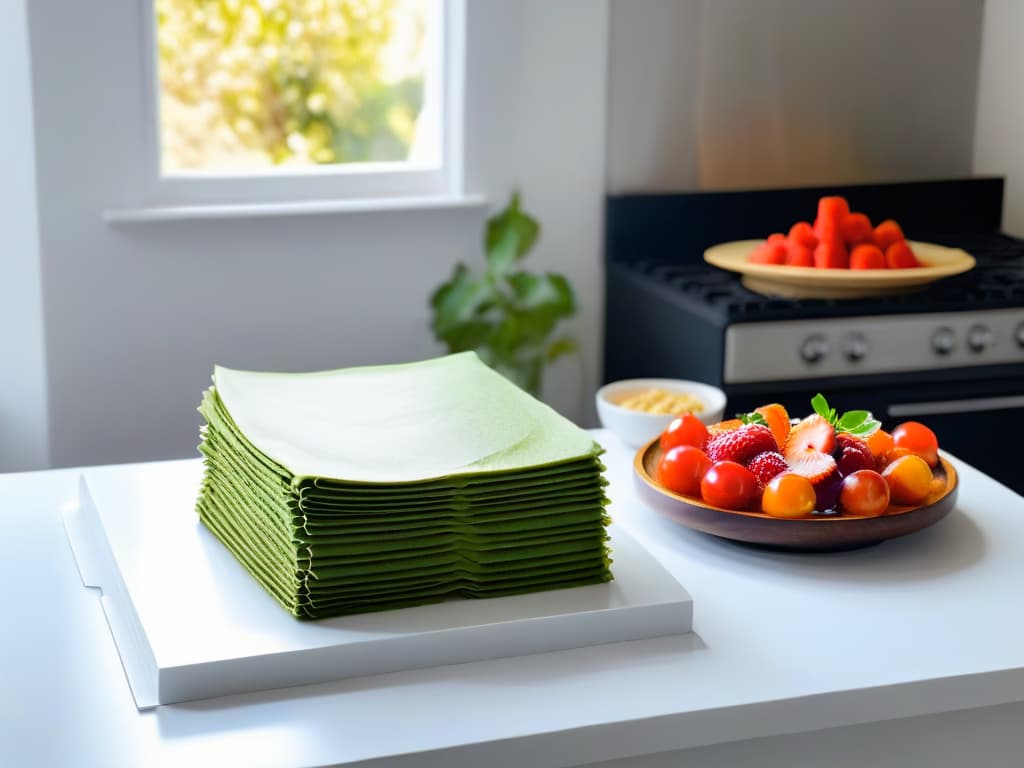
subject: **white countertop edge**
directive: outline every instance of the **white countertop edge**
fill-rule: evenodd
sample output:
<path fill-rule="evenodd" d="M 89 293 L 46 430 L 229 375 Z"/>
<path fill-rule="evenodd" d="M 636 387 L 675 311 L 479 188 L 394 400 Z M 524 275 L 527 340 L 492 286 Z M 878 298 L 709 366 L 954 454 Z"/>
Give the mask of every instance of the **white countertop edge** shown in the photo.
<path fill-rule="evenodd" d="M 482 764 L 492 768 L 560 768 L 755 739 L 945 713 L 1024 701 L 1024 668 L 1009 673 L 1001 671 L 835 692 L 726 707 L 605 723 L 504 739 L 345 762 L 346 768 L 414 768 L 444 764 L 448 768 L 476 768 Z"/>

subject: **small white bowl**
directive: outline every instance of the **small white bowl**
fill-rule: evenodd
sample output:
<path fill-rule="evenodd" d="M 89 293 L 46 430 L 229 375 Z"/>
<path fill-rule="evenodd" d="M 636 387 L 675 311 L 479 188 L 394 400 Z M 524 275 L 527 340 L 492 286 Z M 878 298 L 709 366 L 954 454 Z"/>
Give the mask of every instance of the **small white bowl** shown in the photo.
<path fill-rule="evenodd" d="M 596 407 L 601 425 L 610 429 L 627 445 L 638 448 L 658 435 L 676 418 L 677 414 L 651 414 L 626 408 L 617 404 L 625 398 L 650 389 L 661 389 L 673 393 L 690 394 L 701 400 L 704 409 L 694 414 L 706 425 L 722 421 L 726 400 L 724 392 L 716 387 L 699 382 L 686 380 L 645 378 L 616 381 L 603 386 L 596 392 Z"/>

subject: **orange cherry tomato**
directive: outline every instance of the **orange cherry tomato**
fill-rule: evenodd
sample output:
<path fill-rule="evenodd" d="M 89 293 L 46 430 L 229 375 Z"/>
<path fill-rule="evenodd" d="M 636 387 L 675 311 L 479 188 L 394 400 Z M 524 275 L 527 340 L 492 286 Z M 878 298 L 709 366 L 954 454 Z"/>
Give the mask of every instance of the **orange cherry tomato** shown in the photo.
<path fill-rule="evenodd" d="M 882 472 L 882 476 L 888 483 L 892 502 L 904 505 L 916 505 L 922 503 L 930 493 L 933 476 L 932 471 L 924 460 L 918 456 L 913 454 L 900 457 L 888 465 Z"/>
<path fill-rule="evenodd" d="M 738 463 L 730 461 L 718 461 L 709 468 L 701 481 L 700 487 L 703 500 L 709 504 L 726 509 L 741 510 L 749 508 L 756 499 L 758 490 L 756 478 L 750 471 Z"/>
<path fill-rule="evenodd" d="M 814 487 L 808 479 L 795 473 L 785 472 L 773 478 L 764 489 L 761 501 L 762 511 L 769 516 L 785 518 L 797 518 L 809 516 L 814 509 L 816 502 L 816 493 Z"/>
<path fill-rule="evenodd" d="M 935 434 L 930 428 L 918 422 L 911 421 L 900 424 L 893 430 L 892 435 L 895 447 L 904 448 L 925 460 L 931 468 L 938 464 L 938 442 Z"/>
<path fill-rule="evenodd" d="M 661 457 L 657 469 L 657 479 L 660 484 L 673 492 L 691 496 L 700 496 L 702 479 L 713 464 L 702 450 L 691 445 L 676 445 Z"/>

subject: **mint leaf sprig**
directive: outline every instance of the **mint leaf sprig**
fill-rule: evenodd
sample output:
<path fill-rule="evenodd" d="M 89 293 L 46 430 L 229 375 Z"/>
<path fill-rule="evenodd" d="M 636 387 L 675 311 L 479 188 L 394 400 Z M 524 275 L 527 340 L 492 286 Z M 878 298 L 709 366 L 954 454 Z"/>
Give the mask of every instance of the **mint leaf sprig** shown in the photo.
<path fill-rule="evenodd" d="M 832 425 L 839 432 L 845 432 L 861 438 L 867 437 L 876 432 L 881 426 L 881 422 L 874 419 L 871 412 L 863 410 L 852 410 L 841 415 L 837 413 L 836 409 L 830 407 L 826 399 L 822 394 L 818 393 L 812 398 L 811 403 L 813 410 Z"/>
<path fill-rule="evenodd" d="M 753 424 L 758 425 L 768 426 L 768 422 L 761 413 L 754 411 L 747 413 L 737 413 L 736 418 L 740 420 L 744 426 Z"/>

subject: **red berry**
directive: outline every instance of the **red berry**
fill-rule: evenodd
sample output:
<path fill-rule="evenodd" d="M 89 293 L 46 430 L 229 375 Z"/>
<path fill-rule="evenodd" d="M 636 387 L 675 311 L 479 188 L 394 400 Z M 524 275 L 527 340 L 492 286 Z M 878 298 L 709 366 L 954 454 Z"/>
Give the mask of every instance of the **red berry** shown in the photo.
<path fill-rule="evenodd" d="M 767 426 L 756 424 L 747 424 L 736 430 L 715 435 L 710 438 L 706 447 L 707 456 L 714 462 L 723 461 L 731 461 L 744 465 L 760 453 L 779 450 L 771 430 Z"/>
<path fill-rule="evenodd" d="M 849 267 L 849 255 L 844 244 L 838 239 L 823 239 L 814 250 L 814 266 L 820 269 L 845 269 Z"/>
<path fill-rule="evenodd" d="M 886 268 L 886 260 L 885 256 L 881 250 L 873 244 L 860 244 L 855 247 L 851 253 L 850 258 L 850 269 L 882 269 Z"/>
<path fill-rule="evenodd" d="M 790 452 L 797 453 L 810 449 L 830 454 L 834 449 L 836 444 L 836 433 L 832 425 L 824 418 L 817 414 L 812 414 L 793 426 L 787 439 L 784 452 L 788 460 Z"/>
<path fill-rule="evenodd" d="M 901 240 L 893 243 L 888 246 L 885 251 L 885 258 L 888 268 L 893 269 L 912 268 L 920 266 L 920 265 L 912 251 L 905 241 Z"/>
<path fill-rule="evenodd" d="M 884 251 L 894 242 L 905 240 L 904 234 L 898 223 L 891 219 L 889 219 L 880 223 L 874 230 L 874 238 L 875 244 Z"/>
<path fill-rule="evenodd" d="M 840 476 L 846 476 L 860 470 L 872 470 L 876 467 L 873 453 L 864 440 L 847 433 L 838 433 L 836 437 L 837 448 L 835 455 Z"/>
<path fill-rule="evenodd" d="M 807 246 L 798 244 L 790 244 L 786 258 L 785 264 L 789 266 L 810 267 L 814 267 L 814 262 L 813 249 Z"/>
<path fill-rule="evenodd" d="M 817 238 L 811 225 L 804 220 L 793 225 L 790 229 L 788 235 L 788 244 L 791 250 L 796 244 L 813 250 L 817 244 Z"/>
<path fill-rule="evenodd" d="M 776 451 L 769 451 L 757 455 L 750 461 L 748 468 L 754 475 L 757 480 L 759 487 L 763 489 L 773 478 L 782 473 L 789 471 L 789 466 L 782 454 Z"/>
<path fill-rule="evenodd" d="M 826 480 L 836 472 L 837 465 L 835 460 L 830 454 L 811 449 L 806 449 L 798 453 L 787 452 L 786 459 L 791 472 L 805 477 L 815 485 Z"/>
<path fill-rule="evenodd" d="M 863 243 L 873 243 L 874 237 L 873 227 L 868 216 L 862 213 L 851 213 L 846 216 L 841 225 L 841 233 L 845 242 L 851 246 Z"/>

